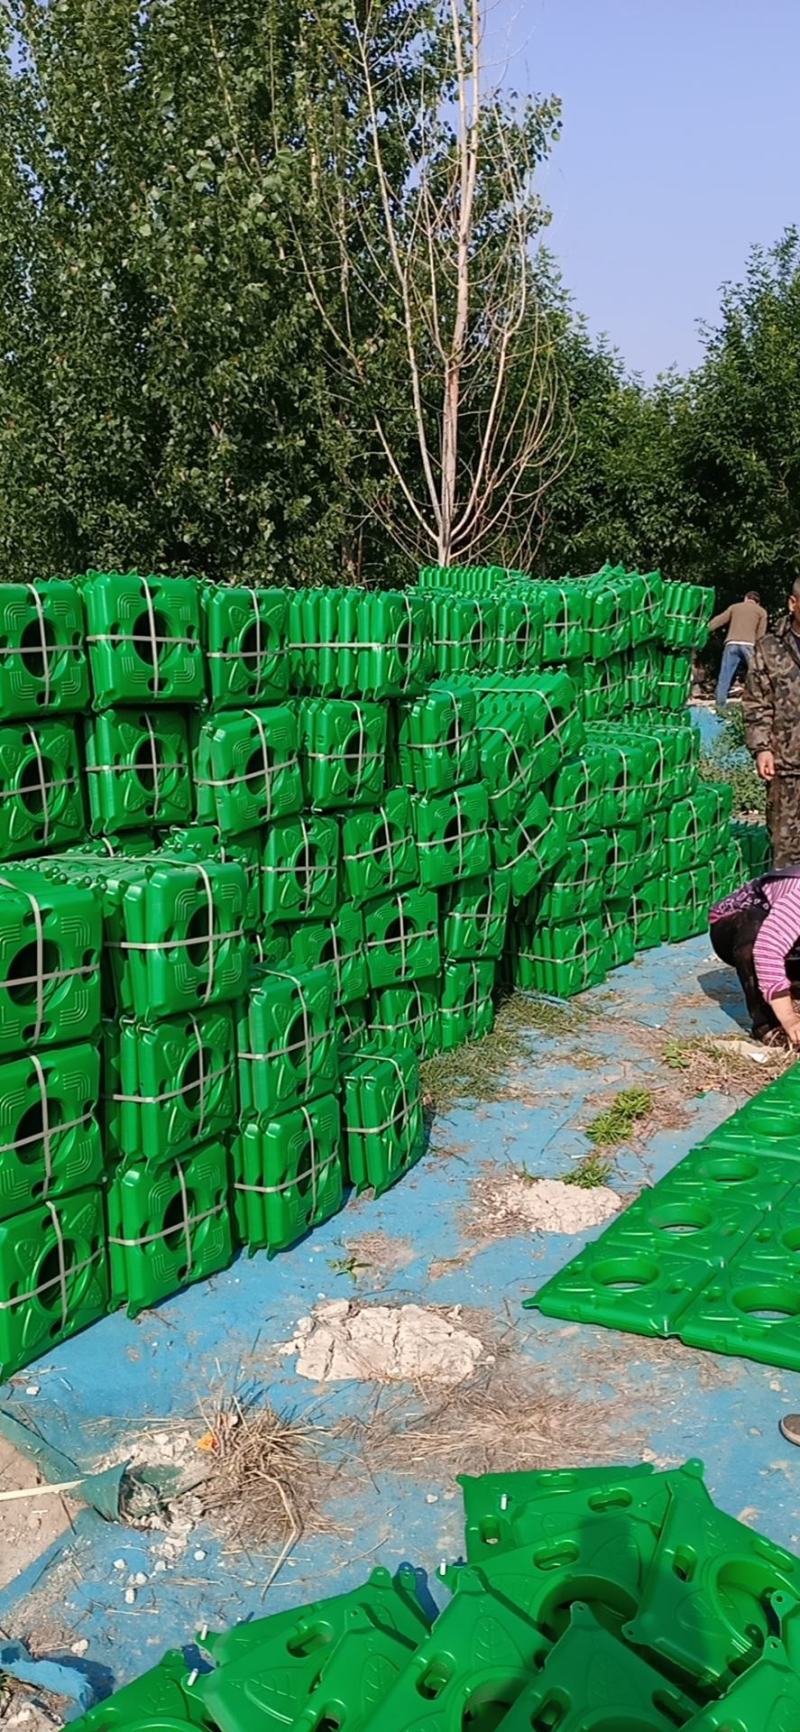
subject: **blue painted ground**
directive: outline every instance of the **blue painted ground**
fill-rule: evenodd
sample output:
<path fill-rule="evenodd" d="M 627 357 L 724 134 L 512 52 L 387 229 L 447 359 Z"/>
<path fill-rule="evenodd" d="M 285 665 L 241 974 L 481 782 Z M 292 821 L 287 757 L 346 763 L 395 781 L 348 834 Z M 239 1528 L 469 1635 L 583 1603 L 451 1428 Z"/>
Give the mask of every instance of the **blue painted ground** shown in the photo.
<path fill-rule="evenodd" d="M 193 1417 L 210 1390 L 250 1380 L 282 1411 L 306 1412 L 325 1427 L 342 1415 L 369 1416 L 378 1395 L 377 1386 L 354 1381 L 321 1389 L 295 1375 L 294 1362 L 276 1351 L 322 1297 L 405 1300 L 468 1308 L 468 1322 L 492 1342 L 502 1337 L 504 1374 L 548 1400 L 567 1398 L 588 1454 L 627 1461 L 648 1453 L 664 1464 L 700 1454 L 718 1503 L 791 1546 L 799 1538 L 800 1457 L 778 1438 L 778 1416 L 800 1403 L 799 1379 L 742 1361 L 726 1360 L 586 1327 L 569 1326 L 521 1310 L 521 1301 L 579 1250 L 581 1238 L 523 1234 L 486 1240 L 469 1216 L 471 1189 L 485 1162 L 557 1177 L 588 1147 L 580 1126 L 593 1111 L 586 1096 L 609 1095 L 636 1079 L 665 1082 L 652 1051 L 657 1031 L 734 1033 L 739 1009 L 730 978 L 700 940 L 646 954 L 579 1002 L 598 1012 L 571 1041 L 531 1035 L 531 1061 L 513 1070 L 505 1098 L 486 1108 L 461 1107 L 435 1126 L 430 1152 L 411 1177 L 381 1200 L 354 1204 L 297 1249 L 274 1260 L 241 1258 L 229 1271 L 133 1322 L 117 1314 L 67 1344 L 0 1394 L 0 1400 L 86 1467 L 112 1450 L 123 1459 L 129 1432 Z M 207 1523 L 195 1530 L 183 1558 L 156 1573 L 160 1535 L 109 1525 L 85 1511 L 72 1531 L 0 1598 L 0 1627 L 14 1637 L 56 1627 L 65 1643 L 88 1637 L 88 1662 L 107 1667 L 118 1684 L 145 1668 L 165 1646 L 187 1642 L 202 1622 L 218 1627 L 265 1610 L 262 1591 L 271 1559 L 224 1552 Z M 267 1598 L 271 1610 L 357 1584 L 377 1562 L 393 1567 L 405 1559 L 430 1572 L 441 1557 L 461 1555 L 460 1499 L 450 1471 L 433 1472 L 409 1458 L 403 1475 L 356 1466 L 335 1510 L 341 1535 L 302 1541 Z M 689 1103 L 689 1123 L 660 1133 L 641 1151 L 623 1153 L 612 1182 L 624 1193 L 662 1174 L 731 1110 L 731 1100 L 710 1094 Z M 368 1233 L 400 1241 L 399 1268 L 383 1271 L 374 1262 L 357 1280 L 338 1266 Z M 415 1397 L 408 1389 L 382 1397 L 400 1430 Z M 132 1606 L 125 1603 L 124 1582 L 139 1570 L 147 1577 Z M 478 1468 L 466 1436 L 461 1469 Z"/>

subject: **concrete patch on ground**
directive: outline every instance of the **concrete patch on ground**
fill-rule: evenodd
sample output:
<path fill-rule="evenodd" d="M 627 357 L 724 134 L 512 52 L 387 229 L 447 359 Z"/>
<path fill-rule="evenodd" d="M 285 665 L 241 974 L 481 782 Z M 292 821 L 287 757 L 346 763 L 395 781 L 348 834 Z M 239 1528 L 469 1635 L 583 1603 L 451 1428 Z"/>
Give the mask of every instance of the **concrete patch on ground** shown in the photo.
<path fill-rule="evenodd" d="M 280 1347 L 282 1355 L 297 1354 L 297 1374 L 315 1381 L 365 1380 L 384 1383 L 403 1382 L 456 1386 L 472 1374 L 479 1360 L 489 1360 L 482 1342 L 462 1326 L 460 1306 L 447 1311 L 410 1304 L 400 1306 L 364 1305 L 344 1300 L 322 1303 L 311 1316 L 300 1319 L 294 1339 Z"/>
<path fill-rule="evenodd" d="M 574 1235 L 607 1222 L 624 1207 L 623 1199 L 612 1188 L 602 1185 L 586 1188 L 556 1179 L 530 1179 L 519 1173 L 496 1171 L 479 1182 L 474 1194 L 474 1208 L 482 1232 L 490 1236 L 529 1231 Z"/>

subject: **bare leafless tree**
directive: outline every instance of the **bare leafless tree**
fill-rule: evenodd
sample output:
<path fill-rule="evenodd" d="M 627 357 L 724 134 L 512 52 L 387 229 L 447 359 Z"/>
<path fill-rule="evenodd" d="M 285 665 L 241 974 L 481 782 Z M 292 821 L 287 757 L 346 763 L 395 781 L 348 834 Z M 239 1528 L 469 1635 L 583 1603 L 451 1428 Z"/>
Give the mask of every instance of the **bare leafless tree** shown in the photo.
<path fill-rule="evenodd" d="M 547 217 L 533 183 L 535 172 L 558 128 L 558 105 L 550 99 L 511 100 L 487 78 L 485 0 L 432 0 L 425 33 L 420 33 L 420 7 L 393 8 L 394 51 L 386 53 L 386 0 L 346 0 L 344 27 L 325 32 L 324 13 L 305 27 L 313 34 L 316 76 L 308 82 L 306 115 L 307 204 L 293 219 L 294 242 L 304 279 L 324 326 L 349 417 L 371 442 L 386 484 L 374 486 L 368 502 L 409 556 L 442 564 L 529 560 L 542 530 L 545 495 L 572 457 L 573 430 L 553 337 L 538 288 L 533 245 Z"/>

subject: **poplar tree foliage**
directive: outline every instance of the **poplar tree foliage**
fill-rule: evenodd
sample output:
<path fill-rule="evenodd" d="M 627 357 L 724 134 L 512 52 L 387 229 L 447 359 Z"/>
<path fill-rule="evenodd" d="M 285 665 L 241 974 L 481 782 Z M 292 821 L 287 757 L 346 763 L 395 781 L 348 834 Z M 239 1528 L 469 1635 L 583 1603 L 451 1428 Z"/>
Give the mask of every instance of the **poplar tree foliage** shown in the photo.
<path fill-rule="evenodd" d="M 389 244 L 363 219 L 382 194 L 366 105 L 389 76 L 392 100 L 380 108 L 380 168 L 399 189 L 398 221 L 410 210 L 417 113 L 437 114 L 440 169 L 449 150 L 443 120 L 453 89 L 439 5 L 417 0 L 325 0 L 317 14 L 293 0 L 166 0 L 49 0 L 4 0 L 0 116 L 0 576 L 23 577 L 101 566 L 180 569 L 266 581 L 406 579 L 413 571 L 386 524 L 397 521 L 398 474 L 376 434 L 374 404 L 378 390 L 406 487 L 419 485 L 419 453 L 396 307 L 376 288 Z M 510 153 L 534 143 L 540 157 L 557 131 L 557 105 L 527 103 L 522 124 L 495 107 L 491 121 Z M 501 220 L 490 209 L 497 148 L 479 185 L 486 262 L 500 256 Z M 365 368 L 355 383 L 331 329 L 347 306 Z M 337 242 L 348 246 L 332 277 L 322 257 L 321 212 L 338 211 Z M 479 368 L 473 410 L 478 415 L 483 387 Z M 530 205 L 532 230 L 545 215 Z M 475 319 L 487 303 L 476 290 Z M 459 461 L 470 462 L 465 433 Z"/>

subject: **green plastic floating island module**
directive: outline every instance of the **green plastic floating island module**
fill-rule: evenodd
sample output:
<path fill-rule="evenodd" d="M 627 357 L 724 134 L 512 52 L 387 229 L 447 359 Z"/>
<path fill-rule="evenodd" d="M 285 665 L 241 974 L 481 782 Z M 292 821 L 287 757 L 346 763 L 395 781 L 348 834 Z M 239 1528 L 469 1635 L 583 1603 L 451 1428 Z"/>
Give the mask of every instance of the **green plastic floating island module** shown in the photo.
<path fill-rule="evenodd" d="M 612 568 L 552 585 L 498 569 L 426 570 L 408 591 L 255 588 L 133 572 L 88 572 L 73 581 L 4 586 L 0 600 L 0 1048 L 4 1159 L 0 1179 L 0 1378 L 7 1377 L 115 1305 L 135 1313 L 226 1267 L 238 1248 L 283 1252 L 366 1187 L 380 1193 L 412 1170 L 425 1148 L 419 1061 L 489 1033 L 499 993 L 515 987 L 568 995 L 582 990 L 647 946 L 703 930 L 709 900 L 736 885 L 761 842 L 730 825 L 730 795 L 699 782 L 699 739 L 686 714 L 692 649 L 704 640 L 712 593 Z"/>
<path fill-rule="evenodd" d="M 414 1569 L 375 1570 L 361 1588 L 213 1634 L 199 1631 L 203 1669 L 175 1651 L 76 1723 L 76 1732 L 141 1732 L 158 1724 L 175 1732 L 252 1732 L 271 1725 L 297 1732 L 418 1732 L 675 1732 L 794 1732 L 800 1720 L 800 1561 L 715 1507 L 704 1484 L 702 1463 L 690 1462 L 665 1474 L 646 1466 L 465 1476 L 466 1562 L 440 1566 L 436 1586 L 452 1596 L 439 1612 Z"/>

